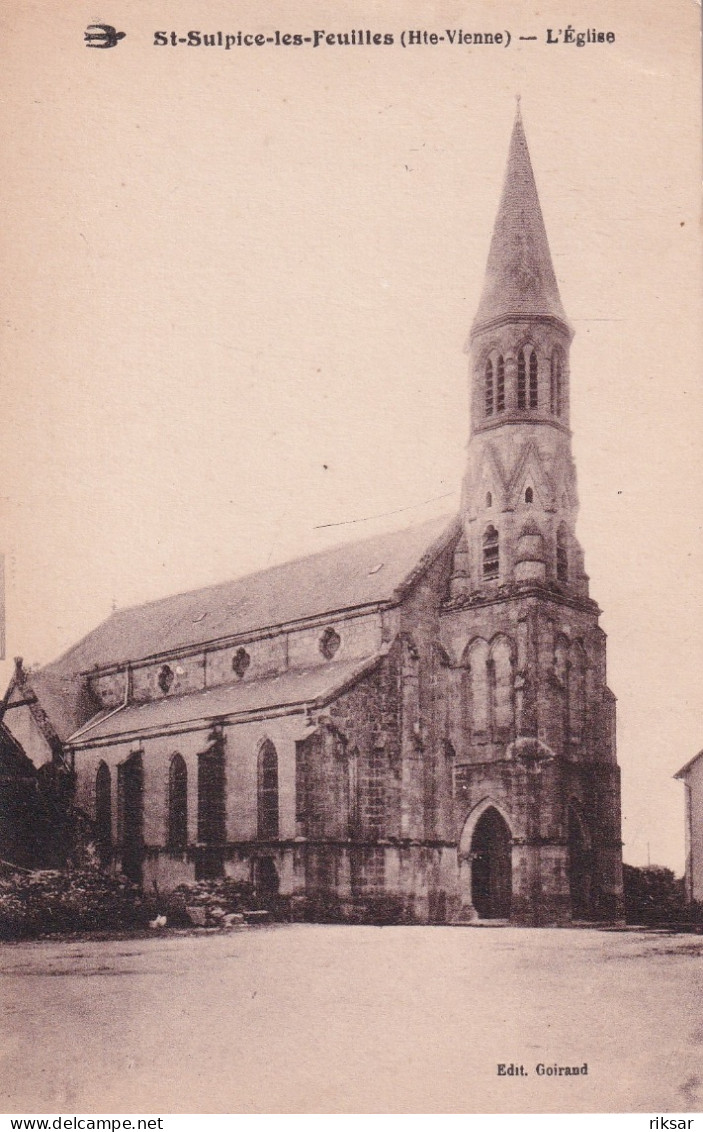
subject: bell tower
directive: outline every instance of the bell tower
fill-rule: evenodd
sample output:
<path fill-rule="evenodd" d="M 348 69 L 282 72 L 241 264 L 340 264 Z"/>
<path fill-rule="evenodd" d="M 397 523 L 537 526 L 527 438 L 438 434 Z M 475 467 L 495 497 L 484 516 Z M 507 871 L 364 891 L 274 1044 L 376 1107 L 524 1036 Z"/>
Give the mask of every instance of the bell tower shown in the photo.
<path fill-rule="evenodd" d="M 457 589 L 493 591 L 506 584 L 529 581 L 552 583 L 575 594 L 588 597 L 588 580 L 584 573 L 582 551 L 574 533 L 577 510 L 576 476 L 570 445 L 569 351 L 573 333 L 560 299 L 519 107 L 511 139 L 503 190 L 492 238 L 481 299 L 466 347 L 470 360 L 471 427 L 467 473 L 464 481 L 463 510 L 469 573 Z"/>
<path fill-rule="evenodd" d="M 503 915 L 527 923 L 618 918 L 621 899 L 620 788 L 615 752 L 615 704 L 606 683 L 605 636 L 598 623 L 600 609 L 590 597 L 583 555 L 575 530 L 578 507 L 576 473 L 571 449 L 569 352 L 573 334 L 560 297 L 518 104 L 500 203 L 490 246 L 483 289 L 466 347 L 470 362 L 471 427 L 462 497 L 461 534 L 455 550 L 443 630 L 448 653 L 455 663 L 452 742 L 456 752 L 455 796 L 461 901 L 464 915 Z"/>

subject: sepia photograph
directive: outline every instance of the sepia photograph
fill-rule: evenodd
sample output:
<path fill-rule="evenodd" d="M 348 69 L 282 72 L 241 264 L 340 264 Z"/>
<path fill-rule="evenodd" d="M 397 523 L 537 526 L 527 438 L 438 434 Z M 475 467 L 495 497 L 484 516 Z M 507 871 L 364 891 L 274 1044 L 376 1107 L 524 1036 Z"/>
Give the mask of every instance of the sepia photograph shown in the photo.
<path fill-rule="evenodd" d="M 279 12 L 247 0 L 20 1 L 0 15 L 2 445 L 0 449 L 0 1109 L 6 1114 L 140 1113 L 146 1129 L 168 1114 L 468 1114 L 695 1113 L 703 1110 L 703 553 L 700 8 L 684 1 L 558 4 L 294 0 Z"/>

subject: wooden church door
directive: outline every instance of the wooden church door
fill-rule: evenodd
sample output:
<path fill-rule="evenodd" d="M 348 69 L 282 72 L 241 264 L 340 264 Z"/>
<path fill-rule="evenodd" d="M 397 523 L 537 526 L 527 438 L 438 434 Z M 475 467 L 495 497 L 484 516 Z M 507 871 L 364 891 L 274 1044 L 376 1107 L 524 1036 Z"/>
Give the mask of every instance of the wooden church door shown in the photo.
<path fill-rule="evenodd" d="M 472 903 L 480 919 L 496 918 L 507 919 L 510 914 L 512 890 L 511 833 L 505 821 L 495 808 L 490 807 L 481 815 L 473 834 L 471 846 L 472 874 Z"/>

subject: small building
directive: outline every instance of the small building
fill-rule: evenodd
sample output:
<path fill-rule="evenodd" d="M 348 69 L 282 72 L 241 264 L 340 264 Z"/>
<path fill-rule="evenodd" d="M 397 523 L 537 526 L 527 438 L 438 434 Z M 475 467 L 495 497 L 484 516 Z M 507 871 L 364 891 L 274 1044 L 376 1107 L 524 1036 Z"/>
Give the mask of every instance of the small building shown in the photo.
<path fill-rule="evenodd" d="M 38 791 L 38 777 L 37 770 L 20 745 L 4 725 L 0 722 L 0 863 L 27 866 L 34 863 L 34 824 Z"/>
<path fill-rule="evenodd" d="M 64 748 L 63 739 L 69 734 L 66 712 L 71 699 L 70 688 L 52 683 L 51 678 L 36 674 L 36 690 L 32 674 L 24 670 L 22 658 L 16 658 L 15 671 L 0 706 L 0 859 L 3 863 L 28 868 L 62 867 L 70 857 L 78 831 L 90 833 L 89 820 L 74 807 L 75 781 L 71 762 Z M 57 734 L 45 708 L 51 712 L 60 729 Z M 8 727 L 6 718 L 11 703 L 10 717 L 13 725 Z"/>
<path fill-rule="evenodd" d="M 686 843 L 685 890 L 687 902 L 703 901 L 703 750 L 701 750 L 673 776 L 683 782 L 685 790 L 685 839 Z"/>
<path fill-rule="evenodd" d="M 52 761 L 37 768 L 8 729 L 0 721 L 0 865 L 24 868 L 60 867 L 65 864 L 72 848 L 77 818 L 73 811 L 72 796 L 73 776 L 61 774 Z"/>

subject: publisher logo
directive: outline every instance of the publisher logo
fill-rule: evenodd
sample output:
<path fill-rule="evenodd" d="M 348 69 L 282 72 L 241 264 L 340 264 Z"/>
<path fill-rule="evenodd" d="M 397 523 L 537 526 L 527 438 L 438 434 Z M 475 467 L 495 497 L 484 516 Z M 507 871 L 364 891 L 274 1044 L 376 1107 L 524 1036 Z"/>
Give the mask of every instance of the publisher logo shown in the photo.
<path fill-rule="evenodd" d="M 115 47 L 119 41 L 125 37 L 126 32 L 117 32 L 115 28 L 109 25 L 103 24 L 90 24 L 84 33 L 85 43 L 87 47 L 94 48 L 107 49 Z"/>

